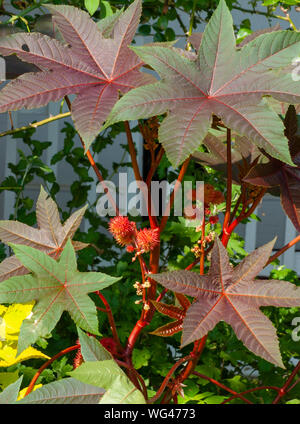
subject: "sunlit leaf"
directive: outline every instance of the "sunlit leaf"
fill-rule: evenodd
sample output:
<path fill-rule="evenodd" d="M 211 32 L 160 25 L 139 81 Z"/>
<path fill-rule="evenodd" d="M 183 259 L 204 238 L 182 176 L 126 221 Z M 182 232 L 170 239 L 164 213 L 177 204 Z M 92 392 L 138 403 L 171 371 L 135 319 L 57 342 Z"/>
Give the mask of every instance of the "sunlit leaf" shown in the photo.
<path fill-rule="evenodd" d="M 91 384 L 95 386 L 100 387 L 107 391 L 99 403 L 104 404 L 144 404 L 145 400 L 142 394 L 132 383 L 114 360 L 103 360 L 105 361 L 91 362 L 84 363 L 69 374 L 82 382 Z"/>
<path fill-rule="evenodd" d="M 52 331 L 64 311 L 68 311 L 75 322 L 81 328 L 94 334 L 99 334 L 98 327 L 97 311 L 93 301 L 89 298 L 88 293 L 106 288 L 120 279 L 98 272 L 81 272 L 77 271 L 75 252 L 70 239 L 66 244 L 58 262 L 46 254 L 31 247 L 11 244 L 17 257 L 32 274 L 24 276 L 12 277 L 0 284 L 0 303 L 10 303 L 36 301 L 31 316 L 23 321 L 18 342 L 18 355 L 41 336 L 45 336 Z"/>
<path fill-rule="evenodd" d="M 213 114 L 219 117 L 225 125 L 251 141 L 277 159 L 293 165 L 284 133 L 283 123 L 264 97 L 269 96 L 283 102 L 300 103 L 300 84 L 291 77 L 291 66 L 293 58 L 298 56 L 300 47 L 300 34 L 294 31 L 274 31 L 258 36 L 241 48 L 237 47 L 233 27 L 232 18 L 224 0 L 221 0 L 205 29 L 198 52 L 197 60 L 190 60 L 179 53 L 178 49 L 155 46 L 132 47 L 142 60 L 149 65 L 159 74 L 162 81 L 135 89 L 123 96 L 115 106 L 109 116 L 103 129 L 115 122 L 132 119 L 145 119 L 155 115 L 167 114 L 159 129 L 159 138 L 171 163 L 177 166 L 199 147 L 210 128 Z"/>
<path fill-rule="evenodd" d="M 93 386 L 89 384 L 83 383 L 73 378 L 67 378 L 44 385 L 17 402 L 19 404 L 98 404 L 104 392 L 104 390 L 98 387 Z"/>

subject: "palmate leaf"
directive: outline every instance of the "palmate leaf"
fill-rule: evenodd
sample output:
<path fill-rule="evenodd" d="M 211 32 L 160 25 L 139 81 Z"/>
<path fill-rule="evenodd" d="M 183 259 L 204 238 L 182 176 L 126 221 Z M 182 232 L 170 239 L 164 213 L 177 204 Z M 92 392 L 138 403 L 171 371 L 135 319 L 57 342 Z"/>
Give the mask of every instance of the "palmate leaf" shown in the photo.
<path fill-rule="evenodd" d="M 245 37 L 243 41 L 239 43 L 238 47 L 240 48 L 244 46 L 244 45 L 258 37 L 260 35 L 271 32 L 280 30 L 281 29 L 279 24 L 276 25 L 272 27 L 259 30 L 255 31 Z M 199 33 L 195 32 L 188 37 L 188 41 L 192 44 L 196 51 L 198 51 L 200 47 L 203 35 L 203 33 Z"/>
<path fill-rule="evenodd" d="M 22 324 L 18 343 L 18 354 L 36 341 L 39 336 L 45 336 L 52 331 L 64 311 L 68 311 L 72 318 L 78 326 L 94 334 L 98 334 L 98 323 L 96 307 L 87 294 L 99 290 L 106 288 L 120 279 L 98 272 L 78 272 L 77 268 L 75 252 L 70 240 L 68 240 L 58 262 L 43 252 L 27 246 L 9 244 L 11 245 L 17 257 L 32 274 L 23 276 L 12 277 L 6 281 L 0 284 L 0 303 L 25 303 L 32 300 L 36 301 L 30 318 L 25 320 Z"/>
<path fill-rule="evenodd" d="M 245 137 L 235 136 L 235 142 L 232 148 L 231 154 L 232 170 L 232 175 L 233 183 L 237 184 L 241 184 L 241 176 L 245 176 L 248 171 L 256 164 L 261 153 L 258 148 Z M 209 133 L 203 140 L 203 144 L 208 148 L 209 152 L 196 152 L 191 156 L 195 161 L 221 172 L 227 177 L 227 158 L 226 137 L 222 132 L 219 136 Z"/>
<path fill-rule="evenodd" d="M 84 363 L 74 370 L 68 373 L 73 377 L 84 383 L 92 384 L 97 387 L 100 387 L 107 390 L 99 403 L 104 404 L 144 404 L 145 400 L 142 394 L 133 384 L 122 370 L 113 359 L 109 360 L 88 362 Z"/>
<path fill-rule="evenodd" d="M 161 78 L 159 82 L 133 90 L 120 99 L 113 109 L 103 129 L 115 122 L 123 120 L 146 118 L 167 112 L 167 116 L 163 121 L 159 131 L 159 139 L 166 151 L 167 156 L 173 165 L 178 165 L 198 148 L 206 135 L 211 124 L 212 113 L 221 118 L 224 124 L 241 135 L 245 136 L 272 156 L 292 165 L 282 122 L 278 116 L 265 100 L 263 96 L 271 96 L 280 101 L 290 102 L 291 104 L 300 103 L 300 83 L 293 80 L 291 74 L 291 64 L 294 57 L 298 56 L 300 48 L 300 34 L 292 31 L 276 31 L 258 36 L 241 49 L 237 49 L 232 23 L 232 18 L 224 0 L 221 1 L 204 31 L 196 62 L 179 54 L 178 49 L 155 46 L 132 47 L 142 60 L 153 68 Z"/>
<path fill-rule="evenodd" d="M 285 133 L 288 139 L 290 152 L 294 165 L 293 167 L 283 162 L 268 156 L 269 163 L 258 164 L 250 170 L 243 180 L 244 181 L 254 185 L 265 187 L 269 189 L 279 188 L 282 207 L 288 216 L 298 232 L 300 232 L 300 135 L 298 134 L 297 115 L 294 107 L 290 105 L 287 111 L 284 122 L 285 124 Z"/>
<path fill-rule="evenodd" d="M 17 399 L 20 388 L 22 382 L 23 376 L 21 376 L 18 380 L 11 384 L 3 390 L 4 391 L 0 393 L 0 404 L 10 404 L 14 403 Z"/>
<path fill-rule="evenodd" d="M 135 0 L 125 12 L 119 14 L 116 19 L 106 23 L 101 28 L 103 33 L 87 13 L 72 6 L 46 4 L 53 17 L 53 22 L 60 32 L 66 44 L 48 36 L 37 33 L 18 33 L 0 39 L 0 54 L 5 56 L 15 54 L 21 59 L 38 67 L 43 72 L 28 73 L 7 84 L 0 93 L 0 112 L 20 109 L 24 107 L 29 109 L 40 107 L 47 104 L 51 101 L 57 101 L 69 94 L 78 94 L 72 105 L 72 115 L 75 125 L 85 144 L 86 150 L 90 146 L 119 96 L 119 92 L 124 93 L 135 87 L 155 81 L 151 75 L 142 73 L 139 70 L 143 63 L 135 53 L 128 48 L 135 34 L 141 14 L 141 0 Z M 111 33 L 113 38 L 106 37 Z"/>
<path fill-rule="evenodd" d="M 175 295 L 181 306 L 182 307 L 178 307 L 174 305 L 171 305 L 160 302 L 152 301 L 150 302 L 153 304 L 157 311 L 163 314 L 175 319 L 175 321 L 169 323 L 158 328 L 150 333 L 151 334 L 164 337 L 172 336 L 174 334 L 182 331 L 183 322 L 186 312 L 190 305 L 190 303 L 187 297 L 179 293 L 175 293 Z"/>
<path fill-rule="evenodd" d="M 80 224 L 86 210 L 87 206 L 84 207 L 75 212 L 67 219 L 63 225 L 61 224 L 57 205 L 48 195 L 41 185 L 40 193 L 36 205 L 36 215 L 38 228 L 34 228 L 18 221 L 6 220 L 0 221 L 0 240 L 4 243 L 12 243 L 25 245 L 33 247 L 42 251 L 53 257 L 59 257 L 61 251 L 64 247 L 68 239 L 73 237 Z M 0 263 L 0 282 L 6 280 L 11 277 L 17 275 L 23 275 L 29 272 L 26 268 L 15 256 L 10 256 Z M 73 245 L 76 251 L 84 248 L 88 244 L 72 241 Z"/>
<path fill-rule="evenodd" d="M 89 336 L 77 327 L 79 338 L 80 346 L 80 350 L 84 361 L 87 362 L 106 360 L 112 359 L 112 355 L 108 352 L 96 338 L 92 336 Z"/>
<path fill-rule="evenodd" d="M 104 390 L 86 383 L 83 383 L 73 378 L 67 378 L 47 384 L 39 388 L 22 399 L 16 402 L 16 404 L 98 404 L 104 393 Z"/>
<path fill-rule="evenodd" d="M 196 301 L 190 306 L 183 321 L 182 347 L 201 338 L 214 328 L 217 323 L 222 320 L 228 323 L 233 329 L 238 338 L 244 343 L 247 348 L 257 355 L 276 365 L 284 368 L 280 353 L 276 330 L 269 319 L 260 311 L 259 306 L 277 306 L 287 307 L 300 306 L 300 288 L 288 282 L 277 280 L 254 280 L 255 276 L 261 271 L 270 256 L 275 240 L 257 249 L 246 257 L 238 266 L 232 269 L 227 252 L 217 237 L 212 251 L 210 271 L 207 275 L 200 275 L 193 272 L 184 270 L 151 275 L 153 279 L 168 289 L 194 297 Z"/>

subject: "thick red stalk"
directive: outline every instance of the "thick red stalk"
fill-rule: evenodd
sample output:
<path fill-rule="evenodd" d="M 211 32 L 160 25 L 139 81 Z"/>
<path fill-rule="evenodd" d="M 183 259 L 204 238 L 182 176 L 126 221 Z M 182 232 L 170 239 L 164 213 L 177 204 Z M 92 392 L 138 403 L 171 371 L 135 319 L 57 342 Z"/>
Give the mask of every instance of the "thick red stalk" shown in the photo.
<path fill-rule="evenodd" d="M 300 360 L 297 365 L 294 369 L 290 376 L 287 379 L 284 385 L 280 388 L 276 397 L 272 403 L 275 404 L 277 404 L 286 393 L 289 386 L 294 378 L 300 370 Z"/>
<path fill-rule="evenodd" d="M 96 291 L 98 292 L 95 292 L 99 297 L 105 306 L 105 311 L 107 314 L 107 315 L 112 333 L 113 334 L 113 338 L 116 343 L 117 347 L 117 351 L 120 353 L 122 353 L 124 349 L 123 348 L 120 342 L 117 331 L 115 323 L 112 312 L 110 306 L 108 302 L 104 296 L 100 291 Z"/>
<path fill-rule="evenodd" d="M 223 230 L 222 237 L 221 239 L 224 246 L 226 247 L 230 238 L 231 235 L 234 230 L 241 221 L 247 218 L 253 213 L 260 202 L 262 198 L 266 192 L 266 188 L 263 188 L 260 193 L 259 195 L 254 201 L 252 205 L 248 210 L 249 211 L 245 212 L 242 211 L 240 215 L 226 228 L 225 229 L 223 225 Z"/>
<path fill-rule="evenodd" d="M 72 351 L 76 350 L 80 348 L 80 344 L 75 344 L 77 345 L 72 346 L 61 351 L 55 355 L 42 365 L 36 373 L 32 379 L 29 385 L 25 394 L 26 397 L 33 389 L 37 380 L 43 371 L 53 362 L 60 357 Z"/>
<path fill-rule="evenodd" d="M 166 225 L 168 220 L 169 215 L 168 217 L 167 211 L 171 211 L 172 206 L 173 206 L 176 194 L 179 189 L 181 185 L 181 183 L 187 170 L 191 157 L 188 157 L 184 162 L 181 168 L 173 190 L 170 196 L 170 198 L 163 215 L 160 224 L 160 231 L 162 232 Z"/>
<path fill-rule="evenodd" d="M 134 144 L 132 135 L 128 121 L 124 121 L 124 123 L 127 139 L 130 156 L 135 177 L 137 184 L 140 182 L 144 182 L 141 174 L 139 168 L 137 160 L 136 152 Z M 148 198 L 144 200 L 147 202 L 148 206 L 148 212 L 150 224 L 151 228 L 155 228 L 158 226 L 157 223 L 156 217 L 151 215 L 151 207 L 149 203 L 149 195 Z M 143 195 L 146 196 L 146 193 L 143 192 Z"/>
<path fill-rule="evenodd" d="M 119 216 L 119 210 L 114 200 L 111 195 L 109 190 L 104 181 L 105 181 L 97 165 L 94 160 L 90 150 L 87 150 L 86 154 L 89 161 L 98 179 L 98 180 L 102 185 L 106 194 L 107 194 L 110 203 L 112 207 L 115 211 L 117 216 L 118 214 Z M 69 96 L 65 96 L 65 100 L 70 112 L 71 112 L 71 103 L 68 97 Z M 82 138 L 78 133 L 79 138 L 83 147 L 84 150 L 85 148 L 85 144 Z"/>
<path fill-rule="evenodd" d="M 232 194 L 232 168 L 231 147 L 231 130 L 227 128 L 227 180 L 227 184 L 226 205 L 226 210 L 223 225 L 223 232 L 227 230 L 228 225 L 230 221 L 231 210 Z"/>
<path fill-rule="evenodd" d="M 164 150 L 162 146 L 161 147 L 155 159 L 154 163 L 152 163 L 152 165 L 149 171 L 146 179 L 146 183 L 148 187 L 148 189 L 150 185 L 154 174 L 164 154 Z"/>

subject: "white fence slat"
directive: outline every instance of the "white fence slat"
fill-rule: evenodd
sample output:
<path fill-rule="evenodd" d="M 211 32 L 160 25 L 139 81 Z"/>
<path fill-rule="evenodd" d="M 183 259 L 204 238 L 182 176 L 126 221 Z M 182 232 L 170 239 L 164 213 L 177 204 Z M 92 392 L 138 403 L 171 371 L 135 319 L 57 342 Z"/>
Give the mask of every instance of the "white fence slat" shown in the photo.
<path fill-rule="evenodd" d="M 53 171 L 56 176 L 57 174 L 57 164 L 53 165 L 51 165 L 51 160 L 52 158 L 58 150 L 59 136 L 59 120 L 57 120 L 47 124 L 48 136 L 48 141 L 52 142 L 51 146 L 48 147 L 47 152 L 47 164 Z M 60 105 L 59 103 L 56 103 L 50 102 L 47 109 L 48 115 L 49 116 L 54 116 L 58 114 Z"/>
<path fill-rule="evenodd" d="M 285 265 L 287 268 L 294 269 L 295 263 L 295 246 L 294 246 L 290 248 L 282 255 L 281 263 Z M 296 232 L 295 228 L 289 218 L 286 215 L 285 230 L 285 236 L 284 245 L 288 243 L 290 241 L 296 236 Z"/>
<path fill-rule="evenodd" d="M 245 250 L 250 253 L 252 251 L 256 248 L 256 239 L 257 221 L 255 220 L 253 220 L 246 224 L 245 233 Z M 254 212 L 254 214 L 257 214 L 257 208 Z"/>

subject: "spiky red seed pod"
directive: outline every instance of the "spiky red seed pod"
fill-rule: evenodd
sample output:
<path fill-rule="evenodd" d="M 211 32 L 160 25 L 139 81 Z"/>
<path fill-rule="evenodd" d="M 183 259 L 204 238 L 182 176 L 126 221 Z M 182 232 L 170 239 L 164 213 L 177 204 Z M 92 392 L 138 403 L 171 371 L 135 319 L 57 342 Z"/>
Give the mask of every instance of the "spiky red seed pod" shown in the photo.
<path fill-rule="evenodd" d="M 135 238 L 136 230 L 136 226 L 134 222 L 130 221 L 127 217 L 122 216 L 118 216 L 111 219 L 109 225 L 109 230 L 113 235 L 115 239 L 119 244 L 124 246 L 132 243 L 133 239 Z"/>
<path fill-rule="evenodd" d="M 145 228 L 143 229 L 138 231 L 136 238 L 136 241 L 139 249 L 144 252 L 148 252 L 152 250 L 158 245 L 160 241 L 159 236 L 159 229 L 151 229 Z"/>

